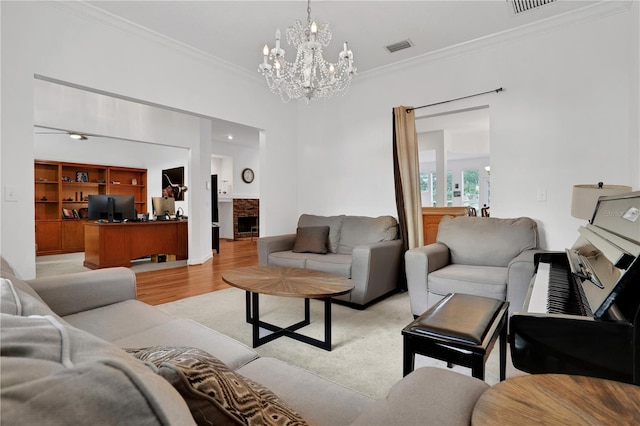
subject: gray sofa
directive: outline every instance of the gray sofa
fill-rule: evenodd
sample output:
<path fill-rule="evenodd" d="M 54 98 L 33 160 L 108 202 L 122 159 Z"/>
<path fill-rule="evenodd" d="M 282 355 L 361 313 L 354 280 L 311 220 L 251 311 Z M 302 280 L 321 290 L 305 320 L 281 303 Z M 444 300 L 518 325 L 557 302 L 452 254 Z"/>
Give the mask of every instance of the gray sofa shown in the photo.
<path fill-rule="evenodd" d="M 402 258 L 402 244 L 398 237 L 398 223 L 392 216 L 370 217 L 337 215 L 339 216 L 322 216 L 302 214 L 298 220 L 297 233 L 259 238 L 257 244 L 260 265 L 268 265 L 311 269 L 341 275 L 351 279 L 355 288 L 351 293 L 335 298 L 358 308 L 363 308 L 386 294 L 396 291 L 397 287 L 399 270 Z M 300 242 L 300 232 L 306 228 L 320 228 L 328 226 L 328 234 L 326 244 L 326 252 L 310 249 L 295 250 Z"/>
<path fill-rule="evenodd" d="M 302 419 L 289 424 L 340 425 L 413 425 L 468 424 L 475 402 L 488 386 L 482 381 L 450 371 L 432 368 L 421 368 L 399 381 L 384 400 L 374 400 L 302 369 L 273 358 L 261 357 L 252 349 L 239 342 L 190 320 L 174 318 L 151 306 L 136 300 L 135 274 L 125 268 L 113 268 L 26 281 L 15 278 L 9 266 L 2 263 L 0 331 L 1 345 L 0 418 L 3 424 L 92 425 L 186 425 L 204 422 L 203 417 L 213 405 L 218 416 L 212 424 L 240 424 L 250 415 L 253 422 L 261 410 L 280 406 L 277 416 L 279 420 L 290 410 Z M 244 392 L 237 397 L 245 405 L 257 398 L 249 415 L 237 410 L 221 411 L 220 395 L 224 402 L 242 386 L 250 387 L 259 397 L 251 399 Z M 184 355 L 201 350 L 216 357 L 212 365 L 220 364 L 220 371 L 192 380 L 195 368 L 204 368 Z M 216 394 L 212 379 L 220 375 L 233 385 Z M 175 351 L 175 347 L 192 348 L 168 362 L 166 354 Z M 211 386 L 207 392 L 198 386 Z"/>
<path fill-rule="evenodd" d="M 444 216 L 439 224 L 437 239 L 435 243 L 409 250 L 405 254 L 405 265 L 412 312 L 415 316 L 419 316 L 449 293 L 463 293 L 489 297 L 510 301 L 509 313 L 520 311 L 524 302 L 530 282 L 534 272 L 534 254 L 539 252 L 537 223 L 529 218 L 498 218 L 463 216 L 456 217 Z"/>

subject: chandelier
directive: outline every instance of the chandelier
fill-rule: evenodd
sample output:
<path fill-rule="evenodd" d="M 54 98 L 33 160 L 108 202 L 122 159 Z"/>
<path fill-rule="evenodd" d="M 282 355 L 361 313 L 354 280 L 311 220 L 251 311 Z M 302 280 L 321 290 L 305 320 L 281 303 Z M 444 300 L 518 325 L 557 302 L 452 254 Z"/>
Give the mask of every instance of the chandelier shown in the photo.
<path fill-rule="evenodd" d="M 343 49 L 339 54 L 338 63 L 331 63 L 325 60 L 322 55 L 322 48 L 328 46 L 332 37 L 328 23 L 318 24 L 311 18 L 310 0 L 308 1 L 306 26 L 302 24 L 299 20 L 286 31 L 287 43 L 298 49 L 294 63 L 285 60 L 285 51 L 280 46 L 280 40 L 281 34 L 278 28 L 275 34 L 275 47 L 271 50 L 266 43 L 263 50 L 264 61 L 259 65 L 259 72 L 264 76 L 271 91 L 281 96 L 283 102 L 304 97 L 307 102 L 315 98 L 328 98 L 339 92 L 346 93 L 356 69 L 353 65 L 353 54 L 345 41 Z"/>

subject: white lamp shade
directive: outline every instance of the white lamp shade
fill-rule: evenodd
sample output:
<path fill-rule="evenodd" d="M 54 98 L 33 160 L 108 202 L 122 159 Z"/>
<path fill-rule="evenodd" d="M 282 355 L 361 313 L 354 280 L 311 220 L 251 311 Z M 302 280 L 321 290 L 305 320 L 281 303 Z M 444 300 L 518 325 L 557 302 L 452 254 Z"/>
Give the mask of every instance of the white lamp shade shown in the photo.
<path fill-rule="evenodd" d="M 580 219 L 591 220 L 599 197 L 614 195 L 630 192 L 632 191 L 632 187 L 621 185 L 575 185 L 573 188 L 571 214 L 572 216 Z"/>

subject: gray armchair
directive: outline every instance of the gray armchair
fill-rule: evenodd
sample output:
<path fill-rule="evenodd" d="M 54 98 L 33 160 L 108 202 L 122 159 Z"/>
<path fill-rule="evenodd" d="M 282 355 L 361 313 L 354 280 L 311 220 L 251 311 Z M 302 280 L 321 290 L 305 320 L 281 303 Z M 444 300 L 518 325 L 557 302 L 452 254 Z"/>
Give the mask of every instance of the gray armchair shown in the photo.
<path fill-rule="evenodd" d="M 457 217 L 444 216 L 439 225 L 436 243 L 409 250 L 404 254 L 408 288 L 413 316 L 419 316 L 449 293 L 462 293 L 490 297 L 510 302 L 510 313 L 521 311 L 534 270 L 534 254 L 539 252 L 537 224 L 532 219 L 524 217 L 509 219 L 482 217 L 461 216 Z"/>

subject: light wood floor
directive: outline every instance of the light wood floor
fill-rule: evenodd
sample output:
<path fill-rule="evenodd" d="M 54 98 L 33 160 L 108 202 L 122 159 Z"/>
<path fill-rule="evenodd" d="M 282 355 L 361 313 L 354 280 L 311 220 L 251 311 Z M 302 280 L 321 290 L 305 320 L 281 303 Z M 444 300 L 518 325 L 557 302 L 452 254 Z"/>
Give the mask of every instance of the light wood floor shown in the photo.
<path fill-rule="evenodd" d="M 220 240 L 220 255 L 214 251 L 213 259 L 201 265 L 195 265 L 136 274 L 138 299 L 149 304 L 154 305 L 173 301 L 230 287 L 222 281 L 221 273 L 238 267 L 258 265 L 258 261 L 256 240 L 252 241 L 246 240 L 237 241 Z"/>

